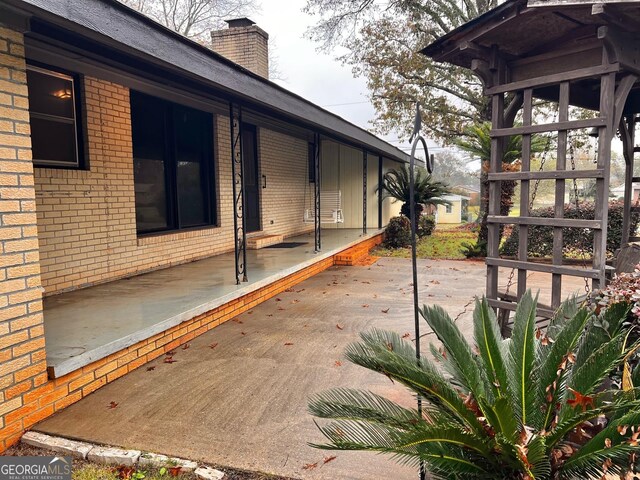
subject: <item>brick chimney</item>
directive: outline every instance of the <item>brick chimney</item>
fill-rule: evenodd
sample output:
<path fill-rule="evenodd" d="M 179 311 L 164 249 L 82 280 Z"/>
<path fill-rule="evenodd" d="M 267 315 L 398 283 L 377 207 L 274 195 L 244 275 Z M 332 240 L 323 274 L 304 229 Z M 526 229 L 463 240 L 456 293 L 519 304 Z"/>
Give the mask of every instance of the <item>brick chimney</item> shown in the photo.
<path fill-rule="evenodd" d="M 268 52 L 268 34 L 248 18 L 239 18 L 237 19 L 227 20 L 228 28 L 221 30 L 211 32 L 212 43 L 211 48 L 218 53 L 239 64 L 249 70 L 265 78 L 269 79 Z"/>

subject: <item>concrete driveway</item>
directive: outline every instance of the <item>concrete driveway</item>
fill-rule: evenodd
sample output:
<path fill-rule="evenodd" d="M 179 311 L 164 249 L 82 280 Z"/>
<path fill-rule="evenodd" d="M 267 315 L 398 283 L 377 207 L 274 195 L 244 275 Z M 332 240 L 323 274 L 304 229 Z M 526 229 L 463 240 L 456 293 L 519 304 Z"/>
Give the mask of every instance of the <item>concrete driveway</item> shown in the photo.
<path fill-rule="evenodd" d="M 309 396 L 332 387 L 343 386 L 366 388 L 412 406 L 413 400 L 402 387 L 395 386 L 386 378 L 350 364 L 343 359 L 344 346 L 357 339 L 358 333 L 374 326 L 413 335 L 410 265 L 409 260 L 385 258 L 368 267 L 335 267 L 300 284 L 296 288 L 193 340 L 187 349 L 177 348 L 172 364 L 159 359 L 104 387 L 71 407 L 38 425 L 34 430 L 83 440 L 180 456 L 219 465 L 260 471 L 306 479 L 416 479 L 416 472 L 379 455 L 356 452 L 329 452 L 310 448 L 306 442 L 322 442 L 323 438 L 306 409 Z M 423 303 L 439 303 L 453 315 L 457 315 L 474 295 L 482 294 L 485 286 L 485 269 L 483 263 L 428 260 L 420 260 L 419 285 Z M 458 320 L 466 333 L 470 331 L 470 311 Z M 325 464 L 324 459 L 334 455 L 335 459 Z M 107 408 L 112 401 L 118 404 L 116 408 Z"/>

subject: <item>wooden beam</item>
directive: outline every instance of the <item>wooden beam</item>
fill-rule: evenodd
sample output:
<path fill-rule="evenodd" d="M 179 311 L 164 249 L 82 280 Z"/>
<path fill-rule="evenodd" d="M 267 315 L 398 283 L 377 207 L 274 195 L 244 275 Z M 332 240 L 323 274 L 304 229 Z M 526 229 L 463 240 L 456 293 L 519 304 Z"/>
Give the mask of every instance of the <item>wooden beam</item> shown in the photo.
<path fill-rule="evenodd" d="M 566 266 L 545 264 L 533 262 L 516 260 L 512 260 L 500 258 L 487 258 L 486 261 L 488 265 L 492 265 L 500 267 L 515 268 L 524 269 L 528 271 L 535 271 L 539 272 L 587 278 L 597 278 L 600 274 L 599 270 L 590 268 L 588 269 Z"/>
<path fill-rule="evenodd" d="M 615 5 L 600 3 L 596 3 L 592 5 L 591 14 L 606 23 L 615 26 L 615 27 L 628 32 L 633 33 L 640 31 L 640 23 L 625 13 L 619 10 Z"/>
<path fill-rule="evenodd" d="M 615 27 L 607 26 L 602 26 L 598 28 L 598 38 L 603 41 L 608 61 L 611 65 L 619 64 L 625 69 L 634 73 L 640 74 L 640 50 L 638 46 L 640 38 L 637 34 L 632 34 L 621 31 Z"/>
<path fill-rule="evenodd" d="M 548 171 L 529 171 L 492 173 L 488 174 L 488 181 L 509 180 L 545 180 L 550 179 L 552 180 L 569 179 L 602 178 L 604 173 L 603 169 L 596 169 L 592 170 L 568 170 L 562 171 L 558 170 Z"/>
<path fill-rule="evenodd" d="M 498 308 L 503 309 L 514 311 L 517 309 L 517 303 L 515 302 L 504 301 L 502 300 L 488 299 L 488 304 L 494 308 Z M 555 313 L 553 310 L 543 307 L 537 307 L 536 312 L 536 316 L 547 318 L 552 318 Z"/>
<path fill-rule="evenodd" d="M 489 215 L 487 221 L 491 224 L 506 224 L 529 225 L 547 226 L 552 227 L 583 228 L 588 228 L 596 230 L 601 229 L 601 220 L 595 220 L 573 219 L 564 218 L 560 219 L 544 217 L 525 217 L 511 216 Z"/>
<path fill-rule="evenodd" d="M 561 121 L 554 123 L 525 126 L 508 128 L 494 129 L 490 132 L 491 137 L 505 137 L 515 135 L 532 134 L 556 131 L 564 131 L 606 126 L 608 123 L 607 117 L 599 117 L 591 119 L 574 120 L 568 121 Z"/>
<path fill-rule="evenodd" d="M 614 107 L 613 124 L 615 126 L 619 125 L 620 121 L 621 121 L 624 109 L 629 94 L 639 77 L 633 74 L 628 74 L 623 77 L 616 88 L 615 93 Z"/>
<path fill-rule="evenodd" d="M 620 66 L 614 62 L 613 64 L 588 67 L 560 73 L 547 75 L 509 83 L 499 84 L 486 90 L 486 95 L 491 95 L 497 93 L 503 93 L 521 90 L 528 88 L 538 88 L 550 85 L 554 85 L 564 81 L 573 81 L 582 79 L 598 77 L 606 73 L 616 72 L 620 70 Z"/>

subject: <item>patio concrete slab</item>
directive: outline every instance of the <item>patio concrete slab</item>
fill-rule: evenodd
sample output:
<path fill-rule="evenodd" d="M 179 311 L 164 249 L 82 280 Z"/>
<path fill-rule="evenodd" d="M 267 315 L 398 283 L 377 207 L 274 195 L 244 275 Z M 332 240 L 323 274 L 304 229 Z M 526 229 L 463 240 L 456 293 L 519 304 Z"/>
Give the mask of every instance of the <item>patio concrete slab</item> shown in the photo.
<path fill-rule="evenodd" d="M 333 267 L 273 299 L 193 340 L 187 349 L 178 348 L 173 357 L 175 363 L 164 363 L 161 358 L 104 387 L 58 414 L 36 426 L 35 430 L 76 439 L 165 454 L 215 464 L 262 471 L 305 479 L 407 480 L 416 478 L 415 470 L 397 465 L 386 457 L 363 452 L 330 452 L 313 449 L 306 443 L 324 441 L 306 410 L 309 396 L 332 387 L 345 386 L 368 389 L 411 407 L 415 401 L 402 387 L 393 384 L 386 378 L 350 364 L 343 357 L 344 348 L 362 332 L 374 326 L 413 336 L 410 261 L 403 259 L 383 258 L 370 267 Z M 454 317 L 476 295 L 481 295 L 485 287 L 485 266 L 480 262 L 421 260 L 419 264 L 419 284 L 422 303 L 441 304 Z M 467 337 L 472 333 L 470 309 L 457 320 Z M 425 353 L 433 335 L 423 342 Z M 109 408 L 112 401 L 118 404 L 116 408 Z M 541 280 L 531 277 L 532 285 Z M 335 460 L 323 463 L 335 454 Z"/>
<path fill-rule="evenodd" d="M 287 241 L 302 242 L 297 248 L 247 250 L 247 262 L 248 282 L 236 286 L 234 256 L 232 252 L 130 278 L 46 298 L 44 305 L 45 334 L 47 349 L 47 364 L 56 378 L 154 335 L 289 275 L 379 232 L 372 228 L 365 237 L 360 229 L 328 229 L 322 231 L 323 251 L 315 254 L 313 233 L 291 238 Z"/>

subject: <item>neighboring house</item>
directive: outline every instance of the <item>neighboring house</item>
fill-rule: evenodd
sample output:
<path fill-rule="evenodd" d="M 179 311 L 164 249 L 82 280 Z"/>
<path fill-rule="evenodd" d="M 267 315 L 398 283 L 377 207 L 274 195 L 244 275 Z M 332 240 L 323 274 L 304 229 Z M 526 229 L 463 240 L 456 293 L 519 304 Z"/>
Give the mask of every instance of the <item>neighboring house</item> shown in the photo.
<path fill-rule="evenodd" d="M 625 188 L 624 184 L 617 187 L 610 189 L 610 193 L 613 198 L 618 199 L 624 199 Z M 633 183 L 632 186 L 633 193 L 631 197 L 631 203 L 634 204 L 638 203 L 640 199 L 640 183 Z"/>
<path fill-rule="evenodd" d="M 469 197 L 469 206 L 480 206 L 480 185 L 457 185 L 450 188 L 453 193 L 460 194 Z"/>
<path fill-rule="evenodd" d="M 449 202 L 449 204 L 437 206 L 436 215 L 436 224 L 457 224 L 468 221 L 467 215 L 470 198 L 456 194 L 450 194 L 441 198 Z"/>
<path fill-rule="evenodd" d="M 25 429 L 113 380 L 333 264 L 349 264 L 380 239 L 380 230 L 397 209 L 375 191 L 383 173 L 406 160 L 406 154 L 357 126 L 268 81 L 267 34 L 246 18 L 229 22 L 229 30 L 212 33 L 212 45 L 228 59 L 169 30 L 113 0 L 4 0 L 0 5 L 0 225 L 2 291 L 0 305 L 0 451 L 17 441 Z M 292 249 L 255 250 L 274 244 Z"/>

